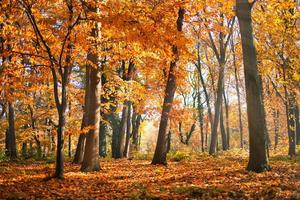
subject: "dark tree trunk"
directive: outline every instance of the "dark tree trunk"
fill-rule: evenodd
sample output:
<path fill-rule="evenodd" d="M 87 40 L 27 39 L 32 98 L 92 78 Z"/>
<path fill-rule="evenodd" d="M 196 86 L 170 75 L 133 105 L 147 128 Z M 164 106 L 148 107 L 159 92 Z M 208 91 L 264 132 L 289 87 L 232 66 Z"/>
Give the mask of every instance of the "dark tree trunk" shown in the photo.
<path fill-rule="evenodd" d="M 273 114 L 274 122 L 274 137 L 275 135 L 274 144 L 274 148 L 276 149 L 278 145 L 279 141 L 279 122 L 280 124 L 279 115 L 279 111 L 277 108 L 276 112 L 275 110 Z"/>
<path fill-rule="evenodd" d="M 223 113 L 223 107 L 221 107 L 220 116 L 220 128 L 221 132 L 222 146 L 222 150 L 224 150 L 224 151 L 228 149 L 227 144 L 227 138 L 224 124 Z"/>
<path fill-rule="evenodd" d="M 201 144 L 201 151 L 203 152 L 205 151 L 204 146 L 204 124 L 203 109 L 204 111 L 201 100 L 200 88 L 198 87 L 197 95 L 198 105 L 198 117 L 200 128 Z"/>
<path fill-rule="evenodd" d="M 83 131 L 86 126 L 87 128 L 88 120 L 88 113 L 89 107 L 88 109 L 89 103 L 89 97 L 90 91 L 89 93 L 90 87 L 89 88 L 90 82 L 90 70 L 91 70 L 89 66 L 86 66 L 85 79 L 85 91 L 84 106 L 82 119 L 81 126 L 81 131 Z M 76 164 L 81 164 L 83 160 L 84 151 L 85 147 L 86 135 L 85 133 L 81 133 L 79 137 L 78 141 L 74 158 L 73 163 Z"/>
<path fill-rule="evenodd" d="M 132 125 L 132 138 L 133 148 L 131 148 L 135 151 L 138 151 L 138 143 L 139 141 L 138 142 L 139 136 L 139 128 L 141 123 L 141 119 L 142 119 L 140 114 L 136 113 L 136 109 L 134 108 L 133 108 Z"/>
<path fill-rule="evenodd" d="M 295 100 L 296 100 L 294 95 L 288 93 L 286 98 L 288 102 L 287 103 L 286 109 L 287 111 L 287 116 L 288 132 L 288 136 L 289 146 L 288 155 L 292 157 L 296 156 L 296 132 L 295 113 Z"/>
<path fill-rule="evenodd" d="M 15 160 L 17 157 L 16 141 L 15 128 L 15 116 L 13 103 L 9 102 L 8 105 L 8 135 L 7 133 L 8 139 L 7 138 L 8 144 L 8 153 L 10 157 L 11 160 Z"/>
<path fill-rule="evenodd" d="M 126 135 L 125 146 L 123 155 L 124 157 L 128 157 L 129 155 L 129 148 L 130 144 L 131 130 L 131 107 L 132 103 L 130 102 L 128 102 L 127 105 L 128 109 L 127 120 L 126 126 L 127 124 L 126 131 Z"/>
<path fill-rule="evenodd" d="M 299 111 L 299 107 L 296 101 L 295 109 L 295 113 L 296 127 L 296 144 L 299 145 L 300 145 L 300 126 Z"/>
<path fill-rule="evenodd" d="M 101 120 L 100 125 L 99 146 L 99 153 L 100 157 L 104 157 L 103 158 L 107 156 L 107 148 L 106 135 L 108 135 L 109 128 L 108 128 L 107 124 L 102 121 Z"/>
<path fill-rule="evenodd" d="M 227 151 L 230 147 L 230 134 L 229 119 L 229 104 L 228 100 L 229 101 L 226 97 L 225 90 L 223 92 L 224 101 L 225 109 L 225 118 L 226 126 L 226 130 L 227 136 L 226 134 L 227 144 Z"/>
<path fill-rule="evenodd" d="M 125 138 L 127 126 L 128 111 L 128 107 L 126 101 L 123 105 L 122 115 L 120 125 L 119 135 L 118 142 L 118 148 L 116 153 L 116 158 L 123 158 L 123 155 L 125 147 Z"/>
<path fill-rule="evenodd" d="M 22 144 L 22 155 L 25 159 L 27 156 L 27 144 L 28 143 L 24 142 Z"/>
<path fill-rule="evenodd" d="M 73 162 L 75 164 L 81 164 L 83 159 L 84 150 L 86 135 L 84 134 L 80 134 L 79 137 L 77 145 L 75 154 Z"/>
<path fill-rule="evenodd" d="M 217 149 L 217 132 L 220 119 L 220 113 L 222 105 L 222 101 L 223 97 L 222 96 L 224 81 L 224 63 L 226 62 L 221 61 L 219 67 L 219 74 L 217 90 L 217 99 L 215 105 L 215 112 L 213 124 L 211 134 L 211 140 L 209 152 L 210 155 L 215 154 Z"/>
<path fill-rule="evenodd" d="M 266 149 L 266 145 L 265 124 L 262 102 L 261 84 L 257 66 L 256 50 L 254 45 L 251 14 L 252 4 L 247 2 L 249 0 L 237 0 L 236 3 L 237 15 L 239 22 L 240 29 L 242 41 L 243 59 L 244 64 L 245 82 L 246 90 L 247 112 L 248 116 L 249 136 L 250 155 L 247 170 L 257 172 L 262 172 L 270 169 L 268 162 Z"/>
<path fill-rule="evenodd" d="M 175 60 L 170 63 L 170 67 L 167 82 L 164 99 L 163 106 L 160 123 L 159 127 L 159 131 L 157 141 L 156 147 L 154 155 L 152 162 L 152 164 L 167 164 L 166 156 L 167 154 L 166 142 L 167 136 L 167 130 L 169 118 L 169 114 L 172 108 L 172 105 L 176 88 L 176 74 L 178 66 L 177 66 L 179 58 L 179 53 L 177 47 L 178 46 L 173 45 L 172 50 L 174 57 L 175 55 Z M 184 15 L 185 11 L 183 8 L 180 8 L 178 12 L 177 26 L 177 30 L 182 33 Z"/>
<path fill-rule="evenodd" d="M 167 150 L 166 150 L 168 154 L 170 152 L 171 146 L 171 136 L 172 134 L 170 130 L 169 130 L 167 138 Z"/>

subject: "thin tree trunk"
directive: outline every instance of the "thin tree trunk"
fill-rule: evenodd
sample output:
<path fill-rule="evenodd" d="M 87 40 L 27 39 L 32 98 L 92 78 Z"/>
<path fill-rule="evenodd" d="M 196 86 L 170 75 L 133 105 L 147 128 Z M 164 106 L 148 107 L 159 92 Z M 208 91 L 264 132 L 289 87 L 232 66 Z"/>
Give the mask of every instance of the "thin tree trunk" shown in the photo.
<path fill-rule="evenodd" d="M 204 119 L 203 114 L 203 108 L 201 100 L 201 96 L 200 92 L 199 83 L 198 86 L 197 97 L 198 101 L 198 117 L 200 128 L 201 144 L 201 151 L 203 152 L 205 151 L 204 146 L 204 124 L 203 117 Z"/>
<path fill-rule="evenodd" d="M 273 114 L 274 122 L 274 137 L 275 135 L 274 144 L 274 148 L 276 149 L 278 145 L 279 141 L 279 122 L 280 124 L 279 117 L 279 111 L 280 110 L 276 109 Z"/>
<path fill-rule="evenodd" d="M 270 169 L 268 162 L 266 148 L 265 122 L 262 104 L 261 84 L 258 71 L 257 66 L 256 50 L 254 45 L 251 14 L 252 4 L 247 1 L 249 0 L 237 0 L 236 3 L 237 15 L 239 22 L 240 29 L 242 41 L 243 58 L 244 66 L 246 93 L 247 109 L 248 117 L 249 137 L 250 155 L 248 164 L 247 169 L 248 171 L 261 172 Z"/>
<path fill-rule="evenodd" d="M 295 113 L 296 129 L 296 144 L 299 145 L 300 145 L 300 126 L 299 111 L 299 107 L 297 103 L 298 102 L 295 102 L 296 106 L 295 104 Z"/>
<path fill-rule="evenodd" d="M 107 155 L 107 145 L 106 136 L 108 133 L 108 129 L 109 131 L 107 124 L 102 121 L 100 121 L 100 125 L 99 146 L 99 153 L 100 157 L 106 157 Z"/>
<path fill-rule="evenodd" d="M 89 107 L 88 109 L 89 103 L 89 97 L 90 91 L 89 93 L 90 87 L 89 88 L 90 82 L 90 70 L 91 70 L 89 66 L 86 66 L 85 79 L 85 93 L 83 114 L 81 126 L 81 132 L 87 126 L 88 122 L 88 115 Z M 86 135 L 85 133 L 81 133 L 79 137 L 78 141 L 74 158 L 73 163 L 76 164 L 81 164 L 83 160 L 84 151 L 85 147 Z"/>
<path fill-rule="evenodd" d="M 123 155 L 124 157 L 128 157 L 129 155 L 130 138 L 131 136 L 131 107 L 132 103 L 130 102 L 127 103 L 128 110 L 127 117 L 127 121 L 126 125 L 127 125 L 126 129 L 126 133 L 125 146 Z"/>
<path fill-rule="evenodd" d="M 8 126 L 9 124 L 8 131 L 8 135 L 7 133 L 8 139 L 8 152 L 11 160 L 15 160 L 17 157 L 16 141 L 15 128 L 15 115 L 13 103 L 9 102 L 8 105 Z"/>
<path fill-rule="evenodd" d="M 222 98 L 223 100 L 222 94 L 224 82 L 224 62 L 221 62 L 219 66 L 219 74 L 217 90 L 217 97 L 215 105 L 215 113 L 214 118 L 211 135 L 211 141 L 210 145 L 209 154 L 211 155 L 216 153 L 217 145 L 217 131 L 219 123 L 220 117 L 220 113 L 222 105 Z"/>
<path fill-rule="evenodd" d="M 167 130 L 169 118 L 169 114 L 172 108 L 172 105 L 176 89 L 176 73 L 178 69 L 177 63 L 179 59 L 179 54 L 178 49 L 176 45 L 173 45 L 172 50 L 174 57 L 175 55 L 175 60 L 170 63 L 170 66 L 168 78 L 166 87 L 162 113 L 159 127 L 159 131 L 157 141 L 156 147 L 154 155 L 152 162 L 152 164 L 167 164 L 166 155 L 167 157 L 167 150 L 166 146 L 167 146 L 166 142 L 167 136 Z M 177 26 L 177 30 L 182 33 L 184 15 L 185 11 L 183 8 L 180 8 L 178 12 Z"/>
<path fill-rule="evenodd" d="M 226 134 L 227 144 L 227 151 L 230 147 L 230 134 L 229 119 L 229 104 L 228 100 L 229 101 L 226 97 L 225 90 L 223 90 L 223 94 L 225 109 L 225 116 L 226 130 L 227 136 Z"/>
<path fill-rule="evenodd" d="M 243 148 L 244 141 L 243 136 L 243 125 L 242 120 L 241 103 L 240 92 L 239 85 L 239 81 L 238 76 L 239 78 L 238 71 L 236 61 L 236 55 L 234 46 L 233 37 L 232 38 L 231 43 L 231 47 L 233 55 L 234 72 L 235 78 L 235 85 L 238 101 L 238 111 L 239 125 L 240 143 L 240 148 Z"/>
<path fill-rule="evenodd" d="M 221 132 L 222 146 L 222 150 L 225 151 L 228 149 L 227 144 L 227 138 L 224 124 L 223 113 L 223 106 L 221 107 L 220 116 L 220 128 Z"/>

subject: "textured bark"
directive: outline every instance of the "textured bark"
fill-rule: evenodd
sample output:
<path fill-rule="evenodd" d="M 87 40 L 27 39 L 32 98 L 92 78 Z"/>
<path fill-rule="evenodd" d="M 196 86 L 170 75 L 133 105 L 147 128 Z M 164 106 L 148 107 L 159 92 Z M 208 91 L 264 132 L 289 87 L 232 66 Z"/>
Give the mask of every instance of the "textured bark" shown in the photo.
<path fill-rule="evenodd" d="M 227 142 L 227 137 L 224 124 L 223 113 L 223 107 L 221 107 L 220 118 L 220 128 L 221 132 L 222 146 L 222 150 L 224 150 L 224 151 L 228 149 Z"/>
<path fill-rule="evenodd" d="M 252 4 L 247 2 L 249 0 L 237 0 L 236 3 L 237 15 L 239 22 L 240 29 L 242 41 L 243 58 L 244 66 L 245 81 L 247 108 L 248 119 L 249 135 L 249 139 L 250 153 L 249 160 L 247 168 L 248 171 L 261 172 L 270 169 L 268 162 L 266 148 L 266 140 L 263 108 L 262 105 L 262 101 L 261 84 L 258 71 L 257 66 L 256 50 L 254 45 L 253 36 L 252 22 L 251 15 Z"/>
<path fill-rule="evenodd" d="M 222 105 L 222 101 L 223 97 L 222 97 L 224 74 L 224 63 L 226 62 L 221 62 L 219 66 L 219 75 L 217 89 L 217 97 L 215 105 L 215 112 L 212 129 L 211 136 L 211 140 L 209 152 L 210 155 L 215 154 L 217 149 L 217 131 L 219 123 L 220 117 L 220 113 Z"/>
<path fill-rule="evenodd" d="M 11 160 L 15 160 L 17 157 L 16 141 L 15 128 L 15 118 L 14 107 L 13 103 L 9 102 L 8 105 L 8 125 L 9 125 L 7 133 L 8 154 Z"/>
<path fill-rule="evenodd" d="M 132 120 L 132 138 L 133 148 L 132 148 L 134 151 L 138 151 L 138 144 L 139 140 L 138 142 L 139 136 L 139 128 L 141 123 L 141 119 L 142 119 L 140 114 L 137 114 L 134 110 Z"/>
<path fill-rule="evenodd" d="M 109 129 L 106 123 L 105 123 L 101 121 L 100 120 L 100 125 L 99 142 L 99 153 L 100 157 L 106 157 L 107 155 L 107 145 L 106 136 L 108 135 Z"/>
<path fill-rule="evenodd" d="M 84 150 L 86 135 L 84 134 L 80 134 L 79 137 L 76 149 L 75 155 L 73 161 L 74 164 L 81 164 L 83 159 Z"/>
<path fill-rule="evenodd" d="M 131 119 L 131 108 L 132 103 L 130 102 L 129 101 L 127 105 L 128 109 L 127 118 L 126 126 L 127 124 L 126 131 L 126 135 L 125 146 L 123 155 L 124 157 L 128 157 L 129 155 L 130 138 L 131 136 L 131 124 L 132 126 Z"/>
<path fill-rule="evenodd" d="M 169 118 L 169 114 L 172 108 L 172 105 L 176 88 L 176 77 L 175 73 L 177 72 L 178 68 L 177 63 L 179 59 L 179 53 L 177 47 L 178 46 L 173 45 L 172 50 L 174 57 L 175 55 L 175 60 L 170 63 L 170 67 L 167 82 L 164 99 L 163 106 L 160 123 L 159 127 L 159 131 L 157 141 L 156 147 L 154 155 L 152 162 L 152 164 L 167 164 L 166 156 L 167 154 L 167 130 Z M 182 33 L 183 22 L 185 10 L 181 7 L 178 12 L 177 26 L 177 30 Z"/>
<path fill-rule="evenodd" d="M 280 124 L 279 115 L 279 110 L 277 110 L 279 109 L 275 110 L 273 114 L 274 126 L 274 137 L 275 135 L 274 144 L 274 148 L 276 149 L 278 145 L 279 141 L 279 122 Z"/>
<path fill-rule="evenodd" d="M 204 144 L 204 119 L 203 114 L 204 116 L 203 112 L 204 112 L 203 106 L 201 100 L 201 98 L 200 89 L 198 85 L 197 97 L 198 111 L 198 119 L 200 127 L 201 144 L 201 151 L 203 152 L 205 151 Z"/>
<path fill-rule="evenodd" d="M 227 149 L 231 148 L 230 147 L 230 133 L 229 118 L 229 99 L 226 98 L 225 89 L 223 92 L 224 103 L 225 109 L 225 119 L 226 127 L 226 131 Z"/>
<path fill-rule="evenodd" d="M 86 141 L 85 148 L 82 165 L 81 166 L 81 171 L 85 172 L 98 171 L 100 170 L 99 153 L 99 141 L 100 119 L 101 93 L 101 73 L 100 68 L 98 65 L 99 62 L 98 55 L 94 53 L 88 53 L 87 59 L 94 65 L 92 66 L 88 64 L 88 67 L 90 67 L 89 84 L 88 106 L 87 115 L 87 125 L 93 128 L 89 129 L 89 130 L 86 136 Z M 98 38 L 99 30 L 98 23 L 92 30 L 91 36 L 96 39 Z M 94 48 L 97 49 L 96 45 Z"/>
<path fill-rule="evenodd" d="M 298 106 L 296 101 L 295 110 L 295 115 L 296 131 L 296 144 L 299 145 L 300 145 L 300 126 L 299 111 L 299 106 Z"/>

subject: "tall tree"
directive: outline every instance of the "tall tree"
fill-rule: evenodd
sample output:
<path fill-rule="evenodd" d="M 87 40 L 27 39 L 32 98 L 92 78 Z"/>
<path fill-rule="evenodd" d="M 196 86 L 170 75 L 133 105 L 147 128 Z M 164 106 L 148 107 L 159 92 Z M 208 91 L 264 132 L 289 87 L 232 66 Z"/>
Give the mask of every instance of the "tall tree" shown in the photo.
<path fill-rule="evenodd" d="M 166 156 L 167 154 L 167 147 L 166 142 L 167 136 L 167 129 L 169 118 L 169 114 L 172 108 L 172 105 L 176 89 L 176 73 L 178 69 L 179 51 L 176 45 L 172 45 L 172 51 L 174 55 L 175 59 L 175 60 L 170 63 L 170 67 L 168 76 L 163 105 L 158 135 L 155 152 L 153 157 L 152 164 L 167 164 Z M 185 11 L 183 8 L 179 8 L 178 12 L 178 16 L 176 24 L 177 26 L 177 31 L 182 32 L 183 27 L 183 23 Z"/>
<path fill-rule="evenodd" d="M 243 58 L 245 79 L 248 121 L 249 131 L 249 135 L 250 155 L 247 170 L 257 172 L 262 172 L 270 169 L 268 162 L 267 154 L 266 149 L 266 139 L 264 113 L 262 105 L 262 89 L 261 91 L 262 84 L 259 75 L 257 67 L 256 49 L 254 45 L 251 12 L 253 6 L 255 2 L 249 3 L 248 0 L 236 0 L 236 11 L 239 22 L 240 29 L 242 41 Z"/>

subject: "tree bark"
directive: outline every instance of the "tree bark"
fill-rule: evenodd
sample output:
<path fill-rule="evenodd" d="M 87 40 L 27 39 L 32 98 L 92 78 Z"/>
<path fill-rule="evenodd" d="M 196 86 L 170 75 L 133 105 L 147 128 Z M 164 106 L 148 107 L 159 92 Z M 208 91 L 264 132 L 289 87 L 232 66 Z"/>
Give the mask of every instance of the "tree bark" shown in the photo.
<path fill-rule="evenodd" d="M 93 66 L 89 65 L 90 69 L 89 91 L 88 106 L 87 118 L 88 126 L 91 127 L 86 136 L 86 142 L 83 160 L 81 167 L 81 171 L 85 172 L 96 171 L 100 171 L 99 152 L 99 140 L 100 118 L 101 94 L 101 73 L 99 65 L 99 60 L 97 54 L 93 53 L 88 53 L 87 59 L 93 63 Z M 97 39 L 99 32 L 99 28 L 97 23 L 92 30 L 91 36 Z M 94 49 L 97 49 L 96 43 L 95 45 Z"/>
<path fill-rule="evenodd" d="M 249 0 L 237 0 L 236 3 L 237 15 L 239 22 L 240 29 L 242 41 L 243 58 L 245 79 L 248 121 L 249 131 L 249 137 L 250 155 L 247 170 L 257 172 L 262 172 L 270 169 L 268 162 L 266 148 L 265 122 L 262 104 L 261 84 L 257 66 L 256 50 L 254 45 L 251 14 L 252 4 L 247 2 Z"/>
<path fill-rule="evenodd" d="M 222 150 L 225 151 L 228 149 L 227 142 L 227 138 L 224 124 L 223 113 L 223 108 L 221 105 L 220 118 L 220 128 L 221 132 L 222 146 Z"/>
<path fill-rule="evenodd" d="M 279 122 L 280 124 L 279 115 L 279 111 L 280 110 L 276 109 L 273 114 L 274 124 L 274 137 L 275 135 L 274 144 L 274 148 L 276 149 L 278 145 L 279 141 Z"/>
<path fill-rule="evenodd" d="M 124 157 L 128 157 L 129 155 L 130 138 L 131 136 L 131 108 L 132 103 L 130 102 L 127 103 L 128 110 L 127 117 L 127 121 L 126 125 L 127 125 L 126 129 L 126 133 L 125 146 L 123 155 Z"/>
<path fill-rule="evenodd" d="M 17 157 L 16 141 L 15 128 L 15 114 L 14 107 L 13 103 L 9 102 L 8 105 L 8 129 L 7 133 L 8 149 L 8 153 L 11 160 L 15 160 Z"/>
<path fill-rule="evenodd" d="M 167 164 L 166 156 L 167 154 L 167 146 L 166 142 L 167 136 L 167 130 L 169 118 L 169 114 L 172 108 L 172 105 L 176 89 L 176 77 L 177 67 L 178 69 L 177 63 L 179 59 L 179 53 L 176 45 L 173 45 L 172 50 L 174 57 L 175 55 L 175 60 L 170 63 L 170 67 L 167 82 L 164 99 L 163 106 L 159 128 L 159 130 L 156 147 L 154 155 L 152 162 L 152 164 Z M 178 12 L 177 26 L 177 30 L 182 33 L 183 22 L 185 10 L 181 7 Z"/>
<path fill-rule="evenodd" d="M 230 132 L 229 117 L 229 99 L 226 97 L 225 90 L 223 90 L 224 105 L 225 109 L 225 118 L 226 128 L 226 132 L 227 136 L 226 134 L 227 144 L 227 151 L 230 147 Z"/>
<path fill-rule="evenodd" d="M 106 137 L 108 133 L 108 129 L 109 131 L 107 124 L 102 121 L 100 121 L 100 125 L 99 146 L 99 153 L 100 157 L 104 157 L 103 158 L 107 156 L 107 144 Z"/>

